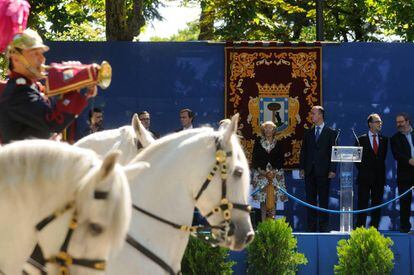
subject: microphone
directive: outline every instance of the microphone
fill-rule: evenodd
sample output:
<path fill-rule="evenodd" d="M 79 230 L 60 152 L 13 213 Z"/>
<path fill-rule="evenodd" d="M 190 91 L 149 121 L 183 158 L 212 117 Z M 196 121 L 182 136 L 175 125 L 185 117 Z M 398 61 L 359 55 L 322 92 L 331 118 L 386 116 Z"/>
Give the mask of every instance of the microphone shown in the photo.
<path fill-rule="evenodd" d="M 353 134 L 357 142 L 359 147 L 361 146 L 358 138 L 356 134 L 355 133 L 354 129 L 352 127 L 351 129 Z"/>
<path fill-rule="evenodd" d="M 337 135 L 335 139 L 335 143 L 334 141 L 335 146 L 339 145 L 337 143 L 341 130 L 342 129 L 338 129 L 338 131 Z"/>

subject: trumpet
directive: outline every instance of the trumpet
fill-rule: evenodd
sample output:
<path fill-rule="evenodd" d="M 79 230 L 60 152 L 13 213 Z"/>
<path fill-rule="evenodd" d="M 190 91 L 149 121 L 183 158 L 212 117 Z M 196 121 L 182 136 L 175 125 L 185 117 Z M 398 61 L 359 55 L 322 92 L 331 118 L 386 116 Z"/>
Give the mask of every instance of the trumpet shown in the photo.
<path fill-rule="evenodd" d="M 48 96 L 53 96 L 63 94 L 67 92 L 84 88 L 91 85 L 97 85 L 101 88 L 104 89 L 108 88 L 111 82 L 112 74 L 112 69 L 110 65 L 107 61 L 104 61 L 99 65 L 95 63 L 91 64 L 83 64 L 79 62 L 74 62 L 52 63 L 49 65 L 44 65 L 42 68 L 42 72 L 45 76 L 45 94 Z"/>

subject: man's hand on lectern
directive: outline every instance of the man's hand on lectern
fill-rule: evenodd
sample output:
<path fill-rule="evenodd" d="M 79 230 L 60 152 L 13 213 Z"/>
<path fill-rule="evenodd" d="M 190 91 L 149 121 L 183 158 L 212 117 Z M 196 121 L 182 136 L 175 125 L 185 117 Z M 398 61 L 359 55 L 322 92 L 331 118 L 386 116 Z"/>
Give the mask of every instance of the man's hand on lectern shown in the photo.
<path fill-rule="evenodd" d="M 301 169 L 299 173 L 301 179 L 304 179 L 305 175 L 305 173 L 303 169 Z"/>

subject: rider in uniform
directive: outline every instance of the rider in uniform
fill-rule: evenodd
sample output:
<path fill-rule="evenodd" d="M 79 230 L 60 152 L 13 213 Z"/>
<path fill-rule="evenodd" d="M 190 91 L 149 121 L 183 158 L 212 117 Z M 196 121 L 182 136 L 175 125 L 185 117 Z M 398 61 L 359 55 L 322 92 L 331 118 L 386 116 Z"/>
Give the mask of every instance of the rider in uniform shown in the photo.
<path fill-rule="evenodd" d="M 34 138 L 49 139 L 66 128 L 84 109 L 88 104 L 87 100 L 92 97 L 96 96 L 97 90 L 96 86 L 90 87 L 85 95 L 75 91 L 64 94 L 60 99 L 53 103 L 43 94 L 43 87 L 38 81 L 45 77 L 42 73 L 42 67 L 45 62 L 44 53 L 49 50 L 48 46 L 44 45 L 42 40 L 38 33 L 30 29 L 27 29 L 22 32 L 15 35 L 8 47 L 7 51 L 7 55 L 9 63 L 9 79 L 3 91 L 0 95 L 0 128 L 1 138 L 3 143 L 30 138 Z"/>

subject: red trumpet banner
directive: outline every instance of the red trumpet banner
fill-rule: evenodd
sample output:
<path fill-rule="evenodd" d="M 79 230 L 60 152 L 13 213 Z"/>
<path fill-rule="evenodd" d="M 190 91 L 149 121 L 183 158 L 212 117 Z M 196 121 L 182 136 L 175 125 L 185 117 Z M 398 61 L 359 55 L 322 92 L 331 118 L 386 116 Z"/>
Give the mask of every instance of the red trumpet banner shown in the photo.
<path fill-rule="evenodd" d="M 240 113 L 239 133 L 242 137 L 241 142 L 250 161 L 255 138 L 261 135 L 260 124 L 266 121 L 273 121 L 277 126 L 277 140 L 285 153 L 284 169 L 295 169 L 299 167 L 299 158 L 304 130 L 312 126 L 311 118 L 309 112 L 314 105 L 322 105 L 322 64 L 321 60 L 322 48 L 313 46 L 305 47 L 288 47 L 226 46 L 225 51 L 225 117 L 230 117 L 236 113 Z"/>

